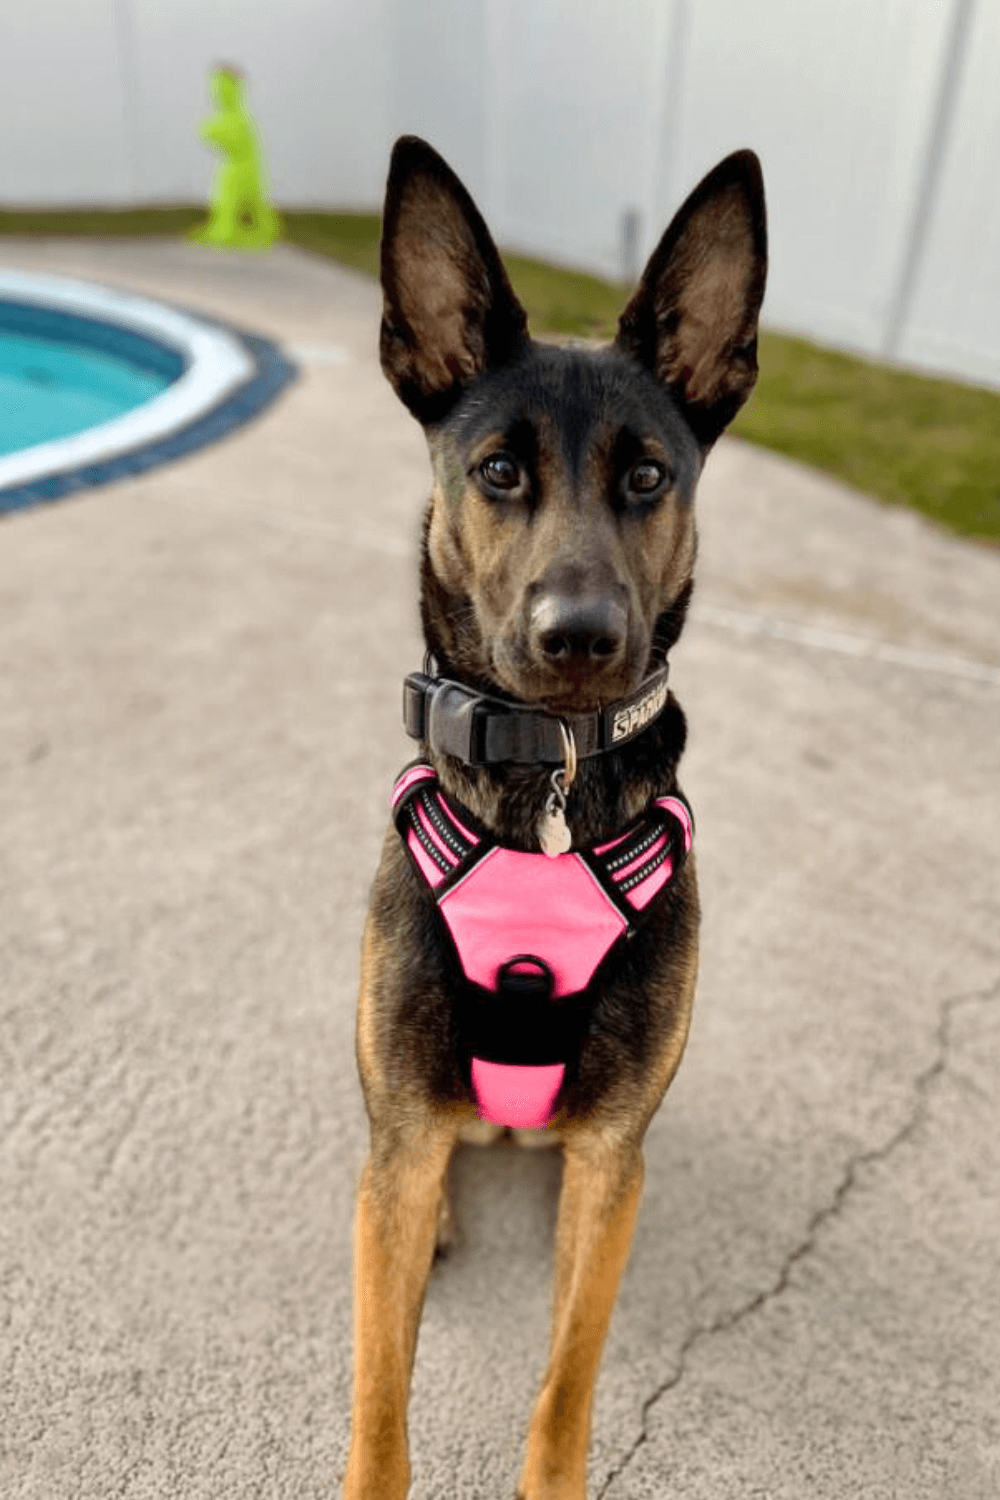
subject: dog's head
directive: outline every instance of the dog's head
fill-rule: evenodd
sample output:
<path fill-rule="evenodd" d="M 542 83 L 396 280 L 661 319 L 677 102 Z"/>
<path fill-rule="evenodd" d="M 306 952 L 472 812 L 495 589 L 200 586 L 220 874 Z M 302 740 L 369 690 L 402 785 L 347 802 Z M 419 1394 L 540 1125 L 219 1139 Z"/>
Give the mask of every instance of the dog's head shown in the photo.
<path fill-rule="evenodd" d="M 706 453 L 750 393 L 757 375 L 756 332 L 766 273 L 765 207 L 759 162 L 748 150 L 728 157 L 696 188 L 668 227 L 623 315 L 614 344 L 600 349 L 535 344 L 485 223 L 465 189 L 439 155 L 417 137 L 403 137 L 393 150 L 386 196 L 381 257 L 384 312 L 381 333 L 382 368 L 402 401 L 425 428 L 435 475 L 425 534 L 422 611 L 428 644 L 452 676 L 557 711 L 585 711 L 629 694 L 679 634 L 690 590 L 695 548 L 693 493 Z"/>

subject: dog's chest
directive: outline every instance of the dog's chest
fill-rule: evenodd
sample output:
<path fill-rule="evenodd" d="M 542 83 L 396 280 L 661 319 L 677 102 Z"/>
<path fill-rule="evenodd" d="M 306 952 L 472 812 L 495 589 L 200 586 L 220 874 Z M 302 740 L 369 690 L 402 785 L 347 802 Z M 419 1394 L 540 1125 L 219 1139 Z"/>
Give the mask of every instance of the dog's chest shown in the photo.
<path fill-rule="evenodd" d="M 408 768 L 398 780 L 392 799 L 398 832 L 427 896 L 433 900 L 465 980 L 457 1007 L 469 1076 L 482 1118 L 513 1126 L 545 1124 L 586 1024 L 595 978 L 622 942 L 631 937 L 658 896 L 673 881 L 691 844 L 692 826 L 689 808 L 679 795 L 657 799 L 648 815 L 616 838 L 583 851 L 550 857 L 503 846 L 441 794 L 432 766 L 421 764 Z"/>

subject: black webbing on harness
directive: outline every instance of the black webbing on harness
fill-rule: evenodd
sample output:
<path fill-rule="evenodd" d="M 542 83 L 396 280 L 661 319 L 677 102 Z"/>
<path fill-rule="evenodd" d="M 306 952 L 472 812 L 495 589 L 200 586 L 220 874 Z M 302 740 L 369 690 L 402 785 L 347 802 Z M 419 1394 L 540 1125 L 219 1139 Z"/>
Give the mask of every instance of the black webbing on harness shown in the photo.
<path fill-rule="evenodd" d="M 402 795 L 394 811 L 395 825 L 422 886 L 437 903 L 498 842 L 464 805 L 453 801 L 454 816 L 475 834 L 475 842 L 468 840 L 444 809 L 444 795 L 434 778 L 415 782 Z M 625 937 L 637 930 L 655 904 L 660 891 L 645 908 L 637 908 L 625 897 L 670 859 L 673 872 L 663 891 L 674 883 L 687 857 L 685 831 L 679 819 L 670 810 L 654 803 L 615 847 L 598 855 L 591 846 L 576 851 L 626 921 Z M 409 848 L 408 836 L 411 831 L 444 878 L 437 886 L 431 886 Z M 426 829 L 417 811 L 418 807 L 454 858 L 450 861 Z M 669 795 L 685 805 L 693 828 L 693 814 L 685 797 L 676 789 Z M 614 879 L 615 874 L 638 859 L 636 866 L 621 880 Z M 664 832 L 669 836 L 659 849 L 655 848 Z M 594 842 L 601 848 L 609 840 L 599 839 Z M 652 850 L 646 860 L 639 857 Z"/>
<path fill-rule="evenodd" d="M 553 975 L 547 963 L 537 955 L 519 954 L 501 964 L 494 986 L 489 989 L 469 979 L 443 913 L 437 913 L 440 935 L 463 979 L 454 1012 L 462 1065 L 467 1083 L 472 1056 L 499 1063 L 541 1065 L 562 1061 L 571 1067 L 585 1033 L 602 980 L 609 974 L 622 947 L 653 911 L 679 875 L 687 855 L 684 825 L 673 812 L 654 803 L 612 849 L 597 855 L 592 847 L 576 851 L 627 924 L 599 963 L 585 989 L 556 997 Z M 421 887 L 435 906 L 498 842 L 461 803 L 446 801 L 435 777 L 414 781 L 399 799 L 394 814 L 397 829 Z M 654 873 L 669 858 L 672 862 L 671 877 L 642 909 L 634 907 L 626 894 Z M 432 886 L 408 845 L 411 832 L 444 879 Z M 448 851 L 446 855 L 424 825 L 424 818 Z M 635 862 L 624 880 L 614 880 L 614 875 Z M 686 799 L 676 790 L 669 794 L 689 809 Z M 455 818 L 474 836 L 474 843 L 456 825 Z M 664 833 L 668 835 L 661 848 L 655 848 Z"/>

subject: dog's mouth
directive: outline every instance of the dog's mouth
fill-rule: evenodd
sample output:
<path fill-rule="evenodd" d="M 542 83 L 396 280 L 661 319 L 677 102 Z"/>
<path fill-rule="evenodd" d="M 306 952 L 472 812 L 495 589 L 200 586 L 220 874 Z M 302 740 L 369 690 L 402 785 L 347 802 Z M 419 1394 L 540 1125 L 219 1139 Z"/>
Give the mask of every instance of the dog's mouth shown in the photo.
<path fill-rule="evenodd" d="M 538 583 L 527 587 L 495 631 L 482 633 L 482 646 L 491 674 L 505 691 L 523 703 L 557 715 L 599 712 L 633 693 L 642 680 L 649 654 L 648 631 L 629 585 L 616 577 L 580 578 L 567 566 Z"/>
<path fill-rule="evenodd" d="M 565 666 L 559 672 L 540 669 L 529 660 L 519 663 L 498 647 L 492 652 L 491 675 L 504 696 L 508 696 L 525 705 L 538 708 L 555 716 L 603 711 L 619 699 L 627 697 L 637 689 L 642 679 L 642 661 L 635 668 L 622 663 L 613 670 L 587 663 Z"/>

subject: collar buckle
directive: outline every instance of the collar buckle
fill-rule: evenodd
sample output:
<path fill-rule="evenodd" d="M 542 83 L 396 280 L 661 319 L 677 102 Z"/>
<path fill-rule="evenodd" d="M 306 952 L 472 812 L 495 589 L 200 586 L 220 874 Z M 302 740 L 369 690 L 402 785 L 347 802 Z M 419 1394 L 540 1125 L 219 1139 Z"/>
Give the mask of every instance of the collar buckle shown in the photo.
<path fill-rule="evenodd" d="M 408 736 L 429 744 L 435 751 L 453 756 L 474 767 L 505 763 L 528 765 L 563 763 L 567 788 L 575 777 L 577 760 L 615 749 L 637 736 L 657 718 L 668 701 L 667 666 L 650 675 L 633 694 L 602 711 L 560 717 L 532 705 L 507 702 L 437 675 L 438 666 L 428 651 L 423 671 L 410 673 L 403 682 L 403 723 Z"/>

